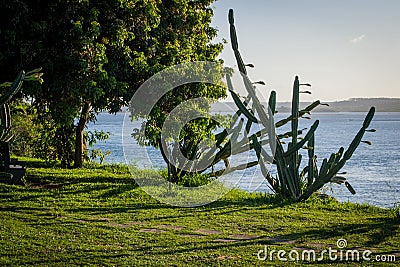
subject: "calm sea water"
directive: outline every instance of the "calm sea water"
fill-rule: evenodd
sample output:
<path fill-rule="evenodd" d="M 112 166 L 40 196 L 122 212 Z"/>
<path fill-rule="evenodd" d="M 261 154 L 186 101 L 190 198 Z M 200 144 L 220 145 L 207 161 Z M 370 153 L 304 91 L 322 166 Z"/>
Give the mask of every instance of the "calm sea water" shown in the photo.
<path fill-rule="evenodd" d="M 400 113 L 376 113 L 370 127 L 377 129 L 376 133 L 366 133 L 363 140 L 369 140 L 374 145 L 361 144 L 342 170 L 348 172 L 345 176 L 354 188 L 358 194 L 353 195 L 342 185 L 330 185 L 324 189 L 326 193 L 334 196 L 341 201 L 347 201 L 359 203 L 366 203 L 383 207 L 391 207 L 400 204 Z M 314 119 L 319 119 L 320 123 L 316 133 L 316 153 L 321 164 L 323 158 L 329 158 L 330 154 L 338 151 L 340 146 L 348 147 L 361 126 L 366 113 L 313 113 L 313 120 L 301 120 L 302 127 L 310 127 Z M 122 129 L 125 113 L 120 113 L 113 115 L 106 113 L 98 114 L 97 123 L 89 125 L 88 130 L 101 130 L 112 133 L 108 141 L 96 143 L 94 148 L 112 151 L 105 161 L 109 163 L 126 163 L 122 147 Z M 256 191 L 269 192 L 268 186 L 257 169 L 253 169 L 238 174 L 242 177 L 236 186 L 249 191 Z M 159 152 L 153 148 L 145 148 L 151 160 L 152 167 L 159 168 L 164 168 L 165 164 Z M 139 166 L 149 167 L 148 163 L 140 165 L 148 158 L 138 151 L 135 161 Z M 286 132 L 289 128 L 278 128 L 277 133 Z M 132 128 L 140 126 L 138 122 L 131 124 Z M 284 117 L 288 114 L 280 114 L 277 119 Z"/>

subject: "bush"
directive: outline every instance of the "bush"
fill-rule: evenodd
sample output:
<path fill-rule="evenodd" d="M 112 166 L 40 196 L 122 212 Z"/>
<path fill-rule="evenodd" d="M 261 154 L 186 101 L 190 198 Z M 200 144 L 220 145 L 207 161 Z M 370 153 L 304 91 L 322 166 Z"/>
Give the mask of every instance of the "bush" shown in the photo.
<path fill-rule="evenodd" d="M 11 107 L 12 131 L 14 135 L 10 142 L 10 150 L 13 155 L 23 157 L 30 157 L 43 159 L 48 161 L 61 159 L 57 155 L 70 155 L 72 161 L 74 139 L 65 140 L 65 136 L 75 136 L 62 134 L 70 128 L 61 131 L 55 127 L 55 123 L 51 118 L 45 114 L 39 114 L 34 106 L 27 102 L 21 100 L 12 103 Z M 110 133 L 96 130 L 93 132 L 87 131 L 84 137 L 88 146 L 91 147 L 98 141 L 103 141 L 109 138 Z M 98 159 L 103 164 L 105 157 L 109 155 L 110 151 L 102 151 L 98 149 L 91 149 L 89 152 L 86 146 L 84 158 L 87 162 Z M 62 153 L 63 149 L 65 153 Z"/>
<path fill-rule="evenodd" d="M 190 187 L 197 187 L 205 185 L 211 182 L 211 181 L 216 178 L 210 178 L 209 176 L 197 173 L 188 173 L 181 177 L 180 178 L 178 182 L 177 180 L 177 184 L 181 186 Z M 167 169 L 164 169 L 160 171 L 160 173 L 167 181 L 168 173 Z"/>
<path fill-rule="evenodd" d="M 11 108 L 12 131 L 14 135 L 10 142 L 10 149 L 12 154 L 18 156 L 22 156 L 40 158 L 48 160 L 56 159 L 56 147 L 52 144 L 51 140 L 54 140 L 54 136 L 50 122 L 44 123 L 38 123 L 38 118 L 36 110 L 28 103 L 24 101 L 18 101 L 11 104 Z"/>

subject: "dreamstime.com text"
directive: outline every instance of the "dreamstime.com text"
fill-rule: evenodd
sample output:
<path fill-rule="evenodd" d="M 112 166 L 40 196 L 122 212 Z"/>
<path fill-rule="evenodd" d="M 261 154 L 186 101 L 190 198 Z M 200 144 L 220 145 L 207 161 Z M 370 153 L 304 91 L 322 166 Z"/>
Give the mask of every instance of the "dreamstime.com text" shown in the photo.
<path fill-rule="evenodd" d="M 302 261 L 315 262 L 327 260 L 330 261 L 364 261 L 387 262 L 396 262 L 396 255 L 373 255 L 372 251 L 368 250 L 346 249 L 347 243 L 346 239 L 339 239 L 337 242 L 337 248 L 328 247 L 328 248 L 321 251 L 317 251 L 312 249 L 293 249 L 289 251 L 285 250 L 268 249 L 267 245 L 264 246 L 264 249 L 259 250 L 257 254 L 257 258 L 261 261 Z"/>

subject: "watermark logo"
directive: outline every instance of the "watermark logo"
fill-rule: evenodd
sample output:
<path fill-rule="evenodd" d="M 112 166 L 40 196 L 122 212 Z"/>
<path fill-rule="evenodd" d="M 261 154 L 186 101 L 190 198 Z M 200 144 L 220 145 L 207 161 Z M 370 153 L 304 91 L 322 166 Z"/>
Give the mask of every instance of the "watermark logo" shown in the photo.
<path fill-rule="evenodd" d="M 347 247 L 347 240 L 345 239 L 338 239 L 336 245 L 337 243 L 337 247 L 340 249 L 344 249 L 343 248 Z"/>
<path fill-rule="evenodd" d="M 396 255 L 372 255 L 372 251 L 368 250 L 346 249 L 347 245 L 347 239 L 339 239 L 336 243 L 337 248 L 328 247 L 328 248 L 321 251 L 317 251 L 313 249 L 293 249 L 289 251 L 283 250 L 270 249 L 265 244 L 264 248 L 258 251 L 257 256 L 258 260 L 263 261 L 297 261 L 316 262 L 328 260 L 333 262 L 338 261 L 368 261 L 391 262 L 396 262 Z"/>

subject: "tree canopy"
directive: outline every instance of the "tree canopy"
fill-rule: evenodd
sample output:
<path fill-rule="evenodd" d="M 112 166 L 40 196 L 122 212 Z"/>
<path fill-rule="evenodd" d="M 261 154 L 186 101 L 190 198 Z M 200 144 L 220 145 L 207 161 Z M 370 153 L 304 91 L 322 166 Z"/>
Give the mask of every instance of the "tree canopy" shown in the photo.
<path fill-rule="evenodd" d="M 67 165 L 74 163 L 76 167 L 82 166 L 82 159 L 84 139 L 83 132 L 88 122 L 94 120 L 98 112 L 105 110 L 114 113 L 128 103 L 136 89 L 150 76 L 166 67 L 183 62 L 201 60 L 214 61 L 222 49 L 222 43 L 211 44 L 218 31 L 210 26 L 213 12 L 210 6 L 214 0 L 57 0 L 11 0 L 3 2 L 0 14 L 0 80 L 9 80 L 21 69 L 43 68 L 45 82 L 40 86 L 31 86 L 24 88 L 23 96 L 32 98 L 43 122 L 51 121 L 51 129 L 47 129 L 52 136 L 49 140 L 57 149 L 57 157 Z M 148 120 L 162 117 L 170 111 L 172 106 L 183 100 L 196 96 L 211 95 L 216 98 L 225 95 L 222 90 L 213 91 L 204 89 L 202 90 L 179 90 L 180 94 L 173 97 L 167 96 L 161 101 L 154 117 Z M 148 133 L 150 140 L 157 139 L 157 130 Z"/>

